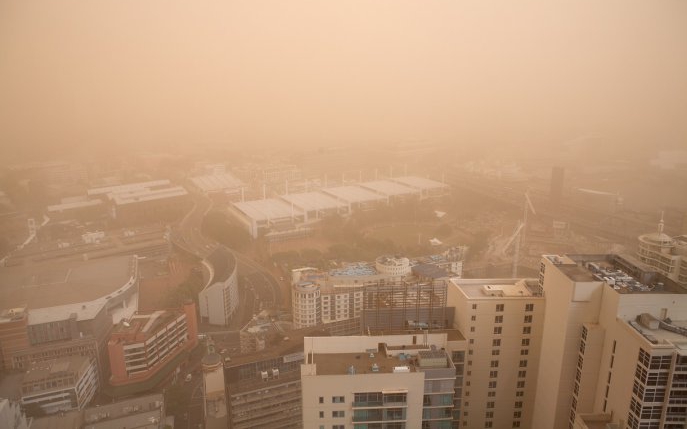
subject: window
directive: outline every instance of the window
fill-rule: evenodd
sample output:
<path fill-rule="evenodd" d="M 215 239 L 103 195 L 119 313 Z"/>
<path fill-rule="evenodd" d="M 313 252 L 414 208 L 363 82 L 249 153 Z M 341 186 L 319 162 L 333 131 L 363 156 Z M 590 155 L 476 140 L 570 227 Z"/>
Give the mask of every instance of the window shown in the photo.
<path fill-rule="evenodd" d="M 527 360 L 520 360 L 519 365 L 521 367 L 527 367 Z"/>
<path fill-rule="evenodd" d="M 332 429 L 345 429 L 345 425 L 334 425 L 333 424 Z"/>
<path fill-rule="evenodd" d="M 502 315 L 499 315 L 495 316 L 494 324 L 495 323 L 503 323 L 503 317 Z"/>
<path fill-rule="evenodd" d="M 521 378 L 525 378 L 526 376 L 526 371 L 521 370 L 519 371 L 518 372 L 518 377 Z"/>
<path fill-rule="evenodd" d="M 521 418 L 521 413 L 523 412 L 519 411 L 516 411 L 513 413 L 513 417 L 517 419 L 517 418 Z"/>
<path fill-rule="evenodd" d="M 469 344 L 474 344 L 474 339 L 469 339 Z"/>
<path fill-rule="evenodd" d="M 491 353 L 494 356 L 498 356 L 500 354 L 500 350 L 498 349 L 493 349 Z"/>
<path fill-rule="evenodd" d="M 521 351 L 521 355 L 527 355 L 529 354 L 529 350 L 527 349 L 522 349 Z"/>
<path fill-rule="evenodd" d="M 492 389 L 497 387 L 497 382 L 495 381 L 489 381 L 488 386 L 488 388 Z"/>
<path fill-rule="evenodd" d="M 475 332 L 475 327 L 473 326 L 470 327 L 470 332 Z"/>
<path fill-rule="evenodd" d="M 322 404 L 324 403 L 324 397 L 319 397 L 319 403 Z"/>
<path fill-rule="evenodd" d="M 471 317 L 471 321 L 476 321 L 476 315 L 472 315 Z"/>
<path fill-rule="evenodd" d="M 467 362 L 468 366 L 471 366 L 472 364 L 472 360 L 468 360 Z"/>
<path fill-rule="evenodd" d="M 492 346 L 495 347 L 499 347 L 501 344 L 501 339 L 493 339 L 492 342 Z"/>
<path fill-rule="evenodd" d="M 477 304 L 472 304 L 472 309 L 475 310 L 477 309 Z"/>
<path fill-rule="evenodd" d="M 487 396 L 490 397 L 495 397 L 496 393 L 495 391 L 489 391 Z"/>
<path fill-rule="evenodd" d="M 468 355 L 473 355 L 473 350 L 471 349 L 468 350 Z"/>
<path fill-rule="evenodd" d="M 530 340 L 529 338 L 525 338 L 521 340 L 521 345 L 524 346 L 529 346 L 530 344 Z"/>
<path fill-rule="evenodd" d="M 525 381 L 523 380 L 519 381 L 517 381 L 517 383 L 516 387 L 519 388 L 524 388 L 525 386 Z"/>
<path fill-rule="evenodd" d="M 512 428 L 520 428 L 520 421 L 513 421 L 512 426 Z"/>
<path fill-rule="evenodd" d="M 522 408 L 523 406 L 523 402 L 521 401 L 516 401 L 514 404 L 514 408 Z"/>
<path fill-rule="evenodd" d="M 520 397 L 524 396 L 524 392 L 522 391 L 516 391 L 516 397 Z"/>
<path fill-rule="evenodd" d="M 503 312 L 504 310 L 504 304 L 497 304 L 496 307 L 496 311 L 499 312 Z"/>
<path fill-rule="evenodd" d="M 491 409 L 495 407 L 495 402 L 493 401 L 489 401 L 486 403 L 486 407 L 487 409 Z"/>
<path fill-rule="evenodd" d="M 489 377 L 492 378 L 497 378 L 498 376 L 498 371 L 490 371 L 490 373 Z"/>
<path fill-rule="evenodd" d="M 530 334 L 531 332 L 531 328 L 530 326 L 526 326 L 524 327 L 523 328 L 523 334 Z"/>
<path fill-rule="evenodd" d="M 525 310 L 526 312 L 530 312 L 533 311 L 534 307 L 534 304 L 526 304 L 525 306 Z"/>
<path fill-rule="evenodd" d="M 344 403 L 344 396 L 333 396 L 332 399 L 332 403 Z"/>
<path fill-rule="evenodd" d="M 320 411 L 319 414 L 319 418 L 324 418 L 324 411 Z"/>
<path fill-rule="evenodd" d="M 493 418 L 493 413 L 494 415 L 493 411 L 486 411 L 485 416 L 486 419 L 490 419 Z"/>
<path fill-rule="evenodd" d="M 524 323 L 532 323 L 532 315 L 527 315 L 525 316 L 524 317 Z"/>
<path fill-rule="evenodd" d="M 500 326 L 494 327 L 494 331 L 493 329 L 494 334 L 498 334 L 497 335 L 502 333 L 502 327 Z"/>
<path fill-rule="evenodd" d="M 499 365 L 499 361 L 497 360 L 493 360 L 490 362 L 490 366 L 493 368 L 497 368 Z"/>
<path fill-rule="evenodd" d="M 335 418 L 343 418 L 345 414 L 345 411 L 341 410 L 339 411 L 332 411 L 332 417 Z"/>
<path fill-rule="evenodd" d="M 492 421 L 485 421 L 484 427 L 486 428 L 490 428 L 494 427 L 491 425 L 493 424 Z"/>

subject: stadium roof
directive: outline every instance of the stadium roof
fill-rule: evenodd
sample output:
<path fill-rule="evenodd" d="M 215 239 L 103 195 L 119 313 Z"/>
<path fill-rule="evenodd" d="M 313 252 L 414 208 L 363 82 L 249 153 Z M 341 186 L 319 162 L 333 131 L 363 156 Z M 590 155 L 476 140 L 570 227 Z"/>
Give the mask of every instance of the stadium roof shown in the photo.
<path fill-rule="evenodd" d="M 443 188 L 449 187 L 446 184 L 429 179 L 415 176 L 405 176 L 403 177 L 395 177 L 390 180 L 410 187 L 416 189 L 425 190 Z"/>
<path fill-rule="evenodd" d="M 242 181 L 227 173 L 220 173 L 222 174 L 206 175 L 191 177 L 190 179 L 195 186 L 199 188 L 203 192 L 218 192 L 230 189 L 236 189 L 241 187 L 244 185 Z"/>
<path fill-rule="evenodd" d="M 295 215 L 302 215 L 303 211 L 295 206 L 279 199 L 265 199 L 261 200 L 258 200 L 234 203 L 234 206 L 248 217 L 256 221 L 260 221 L 280 219 L 289 218 Z"/>
<path fill-rule="evenodd" d="M 387 180 L 380 180 L 376 181 L 373 181 L 361 183 L 360 186 L 386 196 L 388 196 L 418 194 L 419 192 L 418 190 L 404 185 Z"/>
<path fill-rule="evenodd" d="M 371 191 L 358 186 L 340 186 L 338 187 L 326 188 L 321 191 L 333 196 L 349 203 L 359 203 L 373 201 L 383 201 L 384 197 Z"/>
<path fill-rule="evenodd" d="M 346 207 L 346 204 L 329 195 L 319 192 L 308 192 L 304 193 L 299 193 L 280 196 L 289 204 L 293 204 L 297 207 L 305 211 L 322 210 Z"/>
<path fill-rule="evenodd" d="M 135 257 L 127 255 L 99 259 L 87 262 L 81 261 L 62 260 L 10 267 L 5 267 L 0 270 L 0 302 L 3 308 L 28 307 L 30 323 L 37 318 L 44 320 L 50 319 L 53 313 L 60 312 L 59 316 L 63 319 L 76 311 L 80 320 L 83 303 L 90 303 L 97 300 L 105 302 L 107 296 L 126 285 L 134 274 Z M 88 313 L 92 306 L 86 304 L 84 311 Z"/>

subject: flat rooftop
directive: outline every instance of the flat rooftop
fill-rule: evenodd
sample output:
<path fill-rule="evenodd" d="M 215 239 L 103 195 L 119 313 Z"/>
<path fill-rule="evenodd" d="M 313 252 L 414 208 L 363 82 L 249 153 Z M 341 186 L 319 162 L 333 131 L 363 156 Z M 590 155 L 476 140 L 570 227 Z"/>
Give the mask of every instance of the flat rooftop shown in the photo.
<path fill-rule="evenodd" d="M 291 204 L 305 211 L 328 210 L 348 207 L 345 203 L 338 200 L 331 196 L 321 192 L 307 192 L 305 193 L 297 193 L 281 196 L 281 198 L 290 205 Z"/>
<path fill-rule="evenodd" d="M 633 320 L 627 322 L 630 327 L 636 330 L 645 337 L 648 342 L 657 347 L 673 347 L 681 356 L 687 356 L 687 320 L 673 321 L 669 324 L 670 328 L 666 330 L 666 325 L 662 325 L 657 329 L 651 329 L 643 325 L 637 321 Z"/>
<path fill-rule="evenodd" d="M 78 373 L 83 366 L 89 362 L 90 358 L 86 356 L 74 355 L 54 360 L 36 363 L 31 365 L 31 366 L 25 374 L 21 384 L 27 384 L 53 377 L 65 376 L 71 373 Z M 77 381 L 75 377 L 74 382 Z"/>
<path fill-rule="evenodd" d="M 510 298 L 530 298 L 539 296 L 533 290 L 537 280 L 517 279 L 470 279 L 452 278 L 451 283 L 463 291 L 467 297 L 475 299 L 489 299 L 493 298 L 497 299 Z"/>
<path fill-rule="evenodd" d="M 384 197 L 370 190 L 357 186 L 341 186 L 337 187 L 332 187 L 323 189 L 322 192 L 333 196 L 348 203 L 360 203 L 376 201 L 384 201 Z"/>
<path fill-rule="evenodd" d="M 303 211 L 297 207 L 279 199 L 270 198 L 270 199 L 255 200 L 251 201 L 239 202 L 233 204 L 235 208 L 242 212 L 245 216 L 255 221 L 264 221 L 284 219 L 302 215 Z"/>
<path fill-rule="evenodd" d="M 36 309 L 83 303 L 105 298 L 126 284 L 134 274 L 135 266 L 135 256 L 116 256 L 88 261 L 78 261 L 68 260 L 50 261 L 11 267 L 0 267 L 0 302 L 3 308 L 27 307 L 30 313 Z M 63 314 L 64 318 L 69 316 Z"/>
<path fill-rule="evenodd" d="M 101 405 L 97 407 L 89 407 L 84 410 L 84 419 L 87 427 L 106 428 L 127 428 L 144 427 L 151 424 L 151 418 L 155 418 L 160 419 L 164 398 L 162 394 L 152 394 L 122 401 L 110 404 Z"/>
<path fill-rule="evenodd" d="M 397 357 L 388 357 L 380 353 L 375 350 L 374 352 L 342 353 L 329 354 L 315 353 L 313 362 L 317 365 L 317 375 L 332 375 L 389 373 L 400 372 L 416 372 L 415 366 L 411 365 L 410 360 Z M 354 372 L 350 370 L 353 368 Z"/>
<path fill-rule="evenodd" d="M 376 181 L 373 181 L 361 183 L 360 186 L 386 196 L 391 197 L 389 196 L 409 195 L 418 194 L 419 190 L 405 185 L 387 180 L 380 180 Z"/>
<path fill-rule="evenodd" d="M 632 293 L 658 293 L 681 294 L 687 293 L 687 289 L 680 287 L 677 283 L 637 260 L 629 255 L 622 255 L 605 254 L 601 255 L 568 255 L 564 256 L 552 255 L 543 256 L 550 261 L 564 274 L 571 280 L 577 282 L 587 282 L 602 281 L 619 293 L 623 294 Z"/>

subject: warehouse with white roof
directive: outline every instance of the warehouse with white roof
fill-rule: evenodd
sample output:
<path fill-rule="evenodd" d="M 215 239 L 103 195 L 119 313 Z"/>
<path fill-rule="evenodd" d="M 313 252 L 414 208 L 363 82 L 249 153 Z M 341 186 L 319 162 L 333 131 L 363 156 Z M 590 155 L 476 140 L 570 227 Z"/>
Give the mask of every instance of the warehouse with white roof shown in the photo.
<path fill-rule="evenodd" d="M 389 180 L 414 189 L 420 192 L 422 198 L 437 197 L 443 196 L 449 194 L 449 186 L 444 183 L 425 178 L 414 176 L 404 176 L 402 177 L 389 178 Z"/>
<path fill-rule="evenodd" d="M 416 189 L 388 180 L 378 180 L 374 181 L 366 182 L 360 184 L 360 186 L 371 191 L 384 196 L 387 202 L 390 202 L 420 196 L 420 191 Z"/>
<path fill-rule="evenodd" d="M 322 192 L 332 196 L 344 202 L 348 205 L 349 211 L 360 209 L 363 210 L 373 209 L 378 204 L 386 202 L 386 198 L 370 190 L 357 186 L 339 186 L 322 189 Z"/>
<path fill-rule="evenodd" d="M 340 215 L 348 215 L 350 211 L 347 204 L 331 196 L 321 192 L 305 192 L 280 196 L 280 198 L 288 204 L 300 209 L 303 213 L 305 222 L 318 220 L 329 215 L 339 214 Z"/>

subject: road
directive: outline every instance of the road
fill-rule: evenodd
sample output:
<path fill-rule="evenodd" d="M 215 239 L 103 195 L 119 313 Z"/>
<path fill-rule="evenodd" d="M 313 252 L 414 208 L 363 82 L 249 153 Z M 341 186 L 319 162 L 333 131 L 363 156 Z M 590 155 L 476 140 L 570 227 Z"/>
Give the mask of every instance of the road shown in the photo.
<path fill-rule="evenodd" d="M 247 300 L 243 303 L 250 305 L 254 311 L 263 308 L 278 308 L 282 302 L 281 292 L 278 281 L 269 271 L 256 262 L 245 256 L 230 249 L 236 260 L 239 279 L 239 285 L 241 289 L 240 296 Z M 194 204 L 192 210 L 173 228 L 172 239 L 176 246 L 201 259 L 205 259 L 218 245 L 215 241 L 203 235 L 201 229 L 204 216 L 212 209 L 213 201 L 203 195 L 193 194 Z M 243 326 L 252 316 L 257 311 L 249 312 L 244 307 L 240 313 L 239 325 L 232 323 L 232 326 Z"/>

